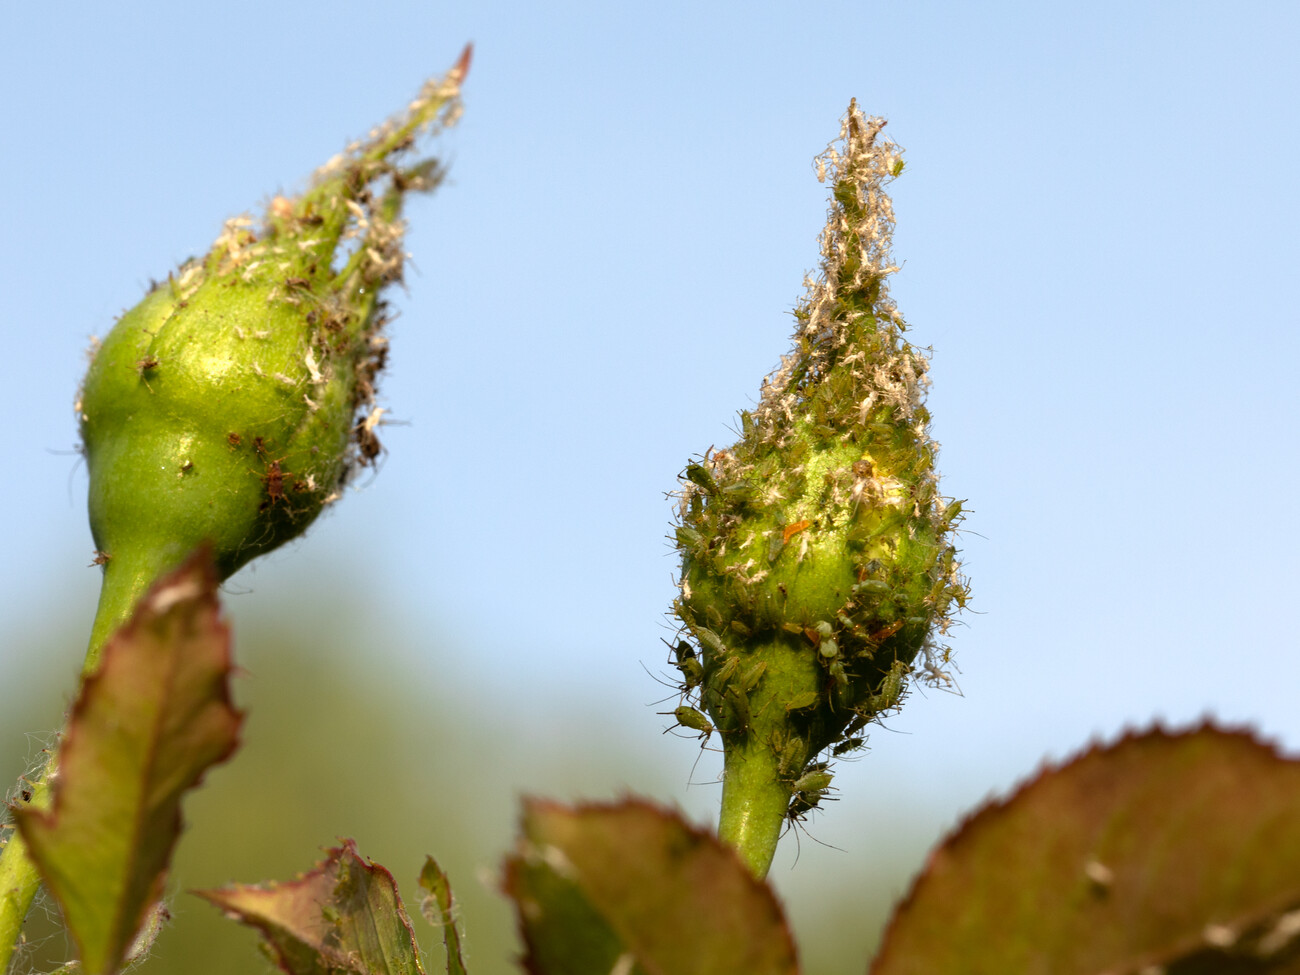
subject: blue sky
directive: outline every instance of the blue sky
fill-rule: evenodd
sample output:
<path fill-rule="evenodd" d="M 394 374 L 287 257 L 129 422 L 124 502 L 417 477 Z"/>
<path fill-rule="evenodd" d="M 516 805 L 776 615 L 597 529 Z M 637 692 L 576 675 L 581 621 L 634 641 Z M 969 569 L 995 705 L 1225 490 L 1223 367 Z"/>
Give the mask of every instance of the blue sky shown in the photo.
<path fill-rule="evenodd" d="M 920 693 L 840 778 L 841 797 L 818 837 L 856 850 L 893 808 L 916 808 L 930 835 L 983 796 L 1098 737 L 1154 720 L 1247 722 L 1300 750 L 1300 660 L 1295 651 L 1297 428 L 1297 156 L 1300 12 L 1288 4 L 818 4 L 413 3 L 229 2 L 219 5 L 15 5 L 2 38 L 5 232 L 0 244 L 6 299 L 0 312 L 4 539 L 0 581 L 0 660 L 11 675 L 0 708 L 19 700 L 30 667 L 61 667 L 70 690 L 81 647 L 33 662 L 30 635 L 42 618 L 88 632 L 97 587 L 71 406 L 87 342 L 181 260 L 206 248 L 227 216 L 258 207 L 399 106 L 474 41 L 462 123 L 433 147 L 452 165 L 447 185 L 409 208 L 413 262 L 381 402 L 393 411 L 384 466 L 300 542 L 231 580 L 230 613 L 238 620 L 312 605 L 370 621 L 386 637 L 358 652 L 417 695 L 422 682 L 489 699 L 520 742 L 552 733 L 612 737 L 680 785 L 669 796 L 703 818 L 716 794 L 686 785 L 694 748 L 660 735 L 659 690 L 641 668 L 662 669 L 675 562 L 666 542 L 675 477 L 690 456 L 732 440 L 731 423 L 784 351 L 826 206 L 811 166 L 853 96 L 907 149 L 908 171 L 896 184 L 895 295 L 918 344 L 934 346 L 932 405 L 946 493 L 970 500 L 963 546 L 975 600 L 954 640 L 962 695 Z M 540 788 L 521 764 L 513 790 Z"/>

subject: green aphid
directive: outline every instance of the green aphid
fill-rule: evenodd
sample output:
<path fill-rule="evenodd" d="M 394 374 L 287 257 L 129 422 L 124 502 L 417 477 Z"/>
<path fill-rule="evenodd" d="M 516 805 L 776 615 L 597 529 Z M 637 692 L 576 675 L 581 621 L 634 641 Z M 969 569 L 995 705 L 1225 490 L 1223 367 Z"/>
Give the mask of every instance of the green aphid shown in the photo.
<path fill-rule="evenodd" d="M 693 627 L 692 632 L 703 649 L 717 655 L 726 655 L 727 649 L 715 631 L 705 627 Z"/>
<path fill-rule="evenodd" d="M 837 658 L 831 660 L 827 667 L 828 672 L 839 689 L 847 688 L 849 679 L 842 659 Z"/>
<path fill-rule="evenodd" d="M 793 695 L 786 703 L 785 708 L 787 712 L 800 711 L 813 706 L 818 702 L 820 695 L 815 691 L 805 691 Z"/>
<path fill-rule="evenodd" d="M 688 691 L 700 685 L 703 677 L 703 667 L 695 652 L 685 640 L 679 640 L 674 648 L 676 660 L 676 666 L 683 678 L 683 689 Z"/>
<path fill-rule="evenodd" d="M 702 535 L 697 531 L 684 525 L 676 527 L 675 531 L 676 539 L 679 547 L 685 549 L 696 549 L 701 547 L 705 544 Z"/>
<path fill-rule="evenodd" d="M 830 786 L 834 776 L 823 765 L 814 767 L 792 783 L 792 790 L 797 793 L 824 793 Z"/>
<path fill-rule="evenodd" d="M 763 677 L 768 666 L 765 662 L 760 661 L 755 663 L 745 670 L 740 679 L 741 688 L 746 692 L 754 690 Z"/>
<path fill-rule="evenodd" d="M 754 432 L 754 423 L 752 415 L 747 411 L 742 411 L 739 415 L 741 420 L 742 428 L 742 433 L 745 439 L 752 439 Z"/>
<path fill-rule="evenodd" d="M 890 591 L 890 587 L 886 581 L 875 579 L 865 579 L 853 585 L 852 590 L 855 595 L 867 594 L 875 596 L 882 596 L 887 595 Z"/>
<path fill-rule="evenodd" d="M 718 486 L 711 473 L 704 467 L 697 463 L 693 462 L 688 464 L 685 470 L 685 477 L 710 495 L 719 493 Z"/>
<path fill-rule="evenodd" d="M 692 657 L 678 663 L 677 667 L 683 678 L 683 689 L 689 691 L 700 685 L 703 679 L 703 666 L 698 659 Z"/>
<path fill-rule="evenodd" d="M 679 639 L 672 647 L 677 663 L 680 666 L 685 660 L 697 659 L 696 653 L 693 647 L 687 641 Z"/>
<path fill-rule="evenodd" d="M 689 706 L 683 705 L 676 708 L 673 713 L 679 725 L 701 733 L 701 738 L 708 738 L 714 730 L 713 724 L 698 710 Z"/>
<path fill-rule="evenodd" d="M 906 665 L 900 662 L 895 662 L 888 674 L 882 679 L 878 692 L 871 697 L 871 709 L 876 712 L 881 712 L 896 707 L 900 703 L 905 686 L 906 677 L 910 671 Z"/>
<path fill-rule="evenodd" d="M 786 740 L 780 754 L 778 768 L 782 778 L 788 779 L 794 777 L 803 762 L 806 751 L 804 743 L 799 737 L 792 735 Z"/>
<path fill-rule="evenodd" d="M 721 663 L 715 658 L 707 675 L 710 682 L 714 687 L 728 685 L 739 669 L 740 663 L 740 657 L 735 654 L 727 654 L 721 658 Z"/>
<path fill-rule="evenodd" d="M 727 688 L 724 698 L 725 705 L 729 712 L 735 718 L 735 723 L 729 730 L 735 733 L 746 733 L 750 727 L 751 713 L 747 694 L 739 687 L 732 685 Z"/>

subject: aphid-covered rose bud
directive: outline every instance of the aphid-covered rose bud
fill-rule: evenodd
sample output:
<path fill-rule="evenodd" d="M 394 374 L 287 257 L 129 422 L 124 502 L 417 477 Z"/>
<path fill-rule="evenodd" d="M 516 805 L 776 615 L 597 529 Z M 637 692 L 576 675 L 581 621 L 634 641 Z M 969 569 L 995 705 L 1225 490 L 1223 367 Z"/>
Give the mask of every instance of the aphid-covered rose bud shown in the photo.
<path fill-rule="evenodd" d="M 380 449 L 374 429 L 382 412 L 374 404 L 375 382 L 387 355 L 383 290 L 401 277 L 404 259 L 401 208 L 406 193 L 431 189 L 441 176 L 434 160 L 403 161 L 422 130 L 453 122 L 459 113 L 458 91 L 468 65 L 468 49 L 446 78 L 429 82 L 402 116 L 378 128 L 323 167 L 300 197 L 274 197 L 260 225 L 245 217 L 229 221 L 208 254 L 184 264 L 122 317 L 95 351 L 76 404 L 90 477 L 90 525 L 106 575 L 87 668 L 95 666 L 95 648 L 116 627 L 151 581 L 204 542 L 210 545 L 221 577 L 302 532 L 333 499 L 352 469 L 373 462 Z"/>
<path fill-rule="evenodd" d="M 676 539 L 684 560 L 676 613 L 701 652 L 700 698 L 723 740 L 726 762 L 721 832 L 763 874 L 786 816 L 801 816 L 825 794 L 832 778 L 818 755 L 842 753 L 862 744 L 855 735 L 873 718 L 900 705 L 907 677 L 919 662 L 938 675 L 948 652 L 937 642 L 967 595 L 950 537 L 962 506 L 940 496 L 934 464 L 937 446 L 928 434 L 927 356 L 902 338 L 906 325 L 886 291 L 893 213 L 884 185 L 902 171 L 901 149 L 879 135 L 883 120 L 865 118 L 853 103 L 843 123 L 840 140 L 817 160 L 818 177 L 832 184 L 828 225 L 821 236 L 822 267 L 796 311 L 795 348 L 764 382 L 758 408 L 740 414 L 742 438 L 686 467 Z"/>

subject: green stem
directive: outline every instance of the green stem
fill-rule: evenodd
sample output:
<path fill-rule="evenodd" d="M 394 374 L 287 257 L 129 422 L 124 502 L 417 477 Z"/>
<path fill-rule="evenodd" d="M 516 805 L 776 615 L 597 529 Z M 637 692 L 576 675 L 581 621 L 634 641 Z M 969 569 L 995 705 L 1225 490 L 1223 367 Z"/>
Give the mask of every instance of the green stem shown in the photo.
<path fill-rule="evenodd" d="M 155 580 L 165 572 L 174 568 L 190 553 L 185 551 L 167 552 L 143 547 L 140 552 L 115 551 L 105 566 L 99 601 L 82 672 L 83 679 L 93 673 L 98 667 L 102 650 L 109 639 L 130 617 L 138 602 Z"/>
<path fill-rule="evenodd" d="M 41 882 L 39 874 L 27 851 L 26 845 L 12 823 L 7 823 L 4 828 L 8 835 L 4 846 L 0 851 L 0 972 L 7 971 L 24 921 Z M 48 809 L 50 802 L 50 788 L 48 782 L 48 773 L 56 759 L 52 753 L 50 759 L 39 771 L 30 788 L 31 796 L 30 805 Z"/>
<path fill-rule="evenodd" d="M 82 673 L 83 680 L 97 669 L 103 647 L 116 630 L 128 619 L 140 597 L 167 566 L 159 564 L 155 554 L 133 559 L 123 553 L 106 562 L 100 598 Z M 18 830 L 10 823 L 3 828 L 8 835 L 0 854 L 0 972 L 7 972 L 24 922 L 41 882 L 40 875 Z M 30 807 L 48 810 L 52 804 L 52 782 L 58 759 L 58 751 L 51 748 L 47 762 L 25 779 L 31 792 Z"/>
<path fill-rule="evenodd" d="M 751 733 L 743 745 L 729 745 L 726 749 L 719 832 L 722 841 L 734 847 L 754 875 L 761 880 L 767 874 L 783 829 L 791 798 L 790 787 L 780 779 L 777 757 L 770 746 Z"/>

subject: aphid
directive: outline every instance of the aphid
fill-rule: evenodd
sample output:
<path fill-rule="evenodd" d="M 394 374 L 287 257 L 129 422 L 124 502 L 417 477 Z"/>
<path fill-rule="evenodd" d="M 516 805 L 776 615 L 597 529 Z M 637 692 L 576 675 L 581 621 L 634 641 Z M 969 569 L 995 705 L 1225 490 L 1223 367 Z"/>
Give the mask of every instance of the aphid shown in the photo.
<path fill-rule="evenodd" d="M 823 793 L 815 792 L 805 792 L 801 791 L 794 794 L 786 814 L 787 819 L 793 821 L 801 821 L 806 818 L 807 814 L 819 806 L 821 800 L 825 797 Z"/>
<path fill-rule="evenodd" d="M 675 657 L 674 665 L 679 671 L 684 679 L 680 689 L 687 692 L 699 686 L 703 678 L 703 667 L 694 650 L 685 640 L 679 640 L 673 648 Z"/>
<path fill-rule="evenodd" d="M 91 564 L 90 562 L 90 567 L 103 565 L 107 563 L 111 557 L 109 553 L 100 550 L 96 550 Z"/>
<path fill-rule="evenodd" d="M 677 666 L 682 676 L 686 691 L 690 690 L 700 685 L 703 679 L 703 665 L 694 657 L 681 661 Z"/>
<path fill-rule="evenodd" d="M 182 476 L 190 472 L 194 466 L 192 461 L 187 459 L 180 466 L 180 475 Z"/>
<path fill-rule="evenodd" d="M 801 710 L 812 706 L 817 703 L 819 695 L 816 691 L 806 691 L 795 695 L 786 703 L 786 712 Z"/>
<path fill-rule="evenodd" d="M 23 802 L 30 803 L 33 797 L 32 791 L 28 789 L 21 789 L 20 794 Z"/>
<path fill-rule="evenodd" d="M 833 779 L 833 774 L 829 772 L 824 764 L 814 766 L 791 784 L 794 792 L 817 793 L 823 793 L 829 788 Z"/>
<path fill-rule="evenodd" d="M 787 779 L 793 777 L 797 768 L 801 765 L 805 754 L 803 741 L 797 736 L 791 735 L 786 741 L 778 760 L 778 771 L 782 778 Z"/>
<path fill-rule="evenodd" d="M 678 526 L 675 530 L 675 534 L 679 547 L 697 551 L 701 550 L 704 546 L 704 541 L 702 535 L 697 531 L 686 526 Z"/>
<path fill-rule="evenodd" d="M 676 661 L 679 666 L 686 660 L 691 659 L 696 659 L 696 654 L 694 648 L 685 640 L 679 639 L 672 647 Z"/>
<path fill-rule="evenodd" d="M 712 733 L 714 728 L 703 713 L 692 707 L 683 705 L 676 708 L 673 713 L 679 725 L 701 733 L 700 738 L 708 738 Z"/>
<path fill-rule="evenodd" d="M 841 742 L 833 747 L 832 752 L 833 756 L 838 758 L 843 755 L 857 750 L 863 747 L 865 743 L 865 737 L 850 737 Z"/>
<path fill-rule="evenodd" d="M 300 277 L 287 277 L 285 280 L 285 285 L 290 288 L 306 289 L 310 289 L 311 283 L 308 278 Z"/>
<path fill-rule="evenodd" d="M 242 438 L 237 432 L 230 432 L 227 436 L 227 443 L 232 449 L 237 448 L 242 444 Z"/>
<path fill-rule="evenodd" d="M 263 478 L 264 483 L 266 484 L 268 497 L 272 504 L 284 499 L 285 495 L 283 485 L 283 480 L 286 472 L 282 471 L 279 460 L 274 460 L 269 462 L 267 471 Z"/>
<path fill-rule="evenodd" d="M 825 794 L 830 788 L 833 776 L 825 763 L 817 763 L 791 784 L 792 799 L 787 811 L 787 818 L 791 820 L 801 820 L 824 799 L 830 798 Z"/>
<path fill-rule="evenodd" d="M 273 506 L 287 497 L 285 490 L 285 477 L 292 477 L 292 472 L 283 470 L 281 466 L 283 458 L 268 461 L 266 470 L 260 477 L 266 488 L 267 500 L 263 505 L 263 509 Z M 260 437 L 254 439 L 260 453 L 262 445 Z"/>
<path fill-rule="evenodd" d="M 725 695 L 725 699 L 738 723 L 738 727 L 732 730 L 742 733 L 748 731 L 750 723 L 750 711 L 748 697 L 743 691 L 733 685 L 729 687 Z"/>
<path fill-rule="evenodd" d="M 717 494 L 719 489 L 713 477 L 702 465 L 692 462 L 685 469 L 685 477 L 708 494 Z"/>
<path fill-rule="evenodd" d="M 726 654 L 721 658 L 722 662 L 718 664 L 718 658 L 714 658 L 709 667 L 704 669 L 712 687 L 728 684 L 736 674 L 740 664 L 740 656 L 733 654 Z"/>
<path fill-rule="evenodd" d="M 852 586 L 852 591 L 855 596 L 864 593 L 876 595 L 884 595 L 889 593 L 890 589 L 888 583 L 882 580 L 874 579 L 864 579 Z"/>
<path fill-rule="evenodd" d="M 699 642 L 704 649 L 718 655 L 726 655 L 727 651 L 719 636 L 713 630 L 703 627 L 696 627 L 693 632 Z"/>
<path fill-rule="evenodd" d="M 767 666 L 765 662 L 759 661 L 754 664 L 743 673 L 740 679 L 740 685 L 743 691 L 748 692 L 753 690 L 758 684 L 762 678 Z"/>
<path fill-rule="evenodd" d="M 878 691 L 870 698 L 870 706 L 873 711 L 878 712 L 896 707 L 901 700 L 904 688 L 904 681 L 909 668 L 901 662 L 896 662 L 882 680 Z"/>

